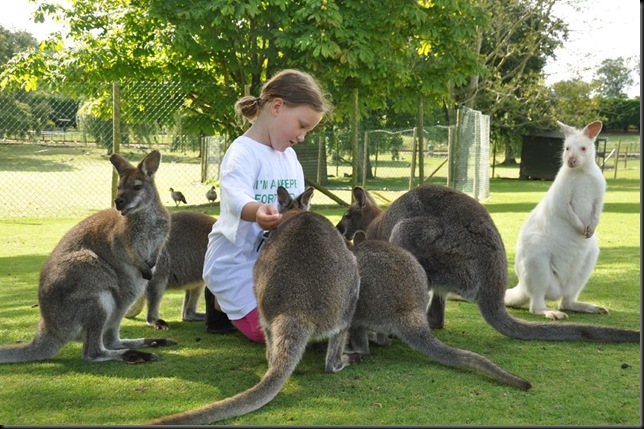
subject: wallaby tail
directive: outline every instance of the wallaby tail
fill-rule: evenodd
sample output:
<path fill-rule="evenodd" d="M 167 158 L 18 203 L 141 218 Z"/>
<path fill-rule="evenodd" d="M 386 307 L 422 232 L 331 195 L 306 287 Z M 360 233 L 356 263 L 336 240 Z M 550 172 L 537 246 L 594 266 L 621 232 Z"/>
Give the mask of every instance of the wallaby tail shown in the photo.
<path fill-rule="evenodd" d="M 64 346 L 66 342 L 53 335 L 49 334 L 44 328 L 42 319 L 34 339 L 29 343 L 16 344 L 0 348 L 0 363 L 11 363 L 44 360 L 51 358 Z"/>
<path fill-rule="evenodd" d="M 293 342 L 290 346 L 299 348 L 284 354 L 274 350 L 266 373 L 258 384 L 249 389 L 234 396 L 196 409 L 162 417 L 151 421 L 147 424 L 164 425 L 186 425 L 205 424 L 248 413 L 260 408 L 272 400 L 281 389 L 295 369 L 304 352 L 307 340 Z"/>
<path fill-rule="evenodd" d="M 435 360 L 444 365 L 452 367 L 475 369 L 497 380 L 520 389 L 527 390 L 531 388 L 532 384 L 528 381 L 505 370 L 490 360 L 479 354 L 447 345 L 433 335 L 427 325 L 427 329 L 413 331 L 409 330 L 400 333 L 399 337 L 413 347 L 421 351 Z"/>
<path fill-rule="evenodd" d="M 622 342 L 640 343 L 640 331 L 584 324 L 566 323 L 546 323 L 522 321 L 509 314 L 502 298 L 497 300 L 481 294 L 477 300 L 483 318 L 499 332 L 509 337 L 518 339 L 529 340 L 578 341 L 611 342 L 615 343 Z"/>

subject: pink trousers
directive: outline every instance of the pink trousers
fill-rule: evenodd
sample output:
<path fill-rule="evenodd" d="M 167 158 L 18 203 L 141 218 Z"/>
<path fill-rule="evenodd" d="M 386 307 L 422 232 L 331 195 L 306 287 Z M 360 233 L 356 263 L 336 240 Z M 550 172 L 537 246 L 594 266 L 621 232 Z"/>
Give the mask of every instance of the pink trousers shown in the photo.
<path fill-rule="evenodd" d="M 232 324 L 242 333 L 248 338 L 253 341 L 261 343 L 265 342 L 264 334 L 259 321 L 258 311 L 256 307 L 252 311 L 242 318 L 237 320 L 231 320 Z"/>

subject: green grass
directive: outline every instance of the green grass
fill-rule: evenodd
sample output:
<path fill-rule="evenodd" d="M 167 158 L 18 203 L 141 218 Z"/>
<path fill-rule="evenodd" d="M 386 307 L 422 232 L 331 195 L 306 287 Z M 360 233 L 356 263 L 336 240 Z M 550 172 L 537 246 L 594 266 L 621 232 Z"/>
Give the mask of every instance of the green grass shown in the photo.
<path fill-rule="evenodd" d="M 526 393 L 499 383 L 479 373 L 442 366 L 397 340 L 389 347 L 375 347 L 363 362 L 333 375 L 324 374 L 324 352 L 309 349 L 291 378 L 272 402 L 255 412 L 223 422 L 238 425 L 640 425 L 641 417 L 640 346 L 635 344 L 567 343 L 514 340 L 501 335 L 484 322 L 475 304 L 451 301 L 447 305 L 446 327 L 434 334 L 448 344 L 481 353 L 508 370 L 530 380 L 535 387 Z M 196 407 L 236 394 L 254 385 L 267 370 L 263 345 L 252 343 L 239 334 L 213 335 L 205 333 L 203 322 L 180 322 L 182 292 L 168 292 L 161 305 L 161 316 L 172 325 L 169 332 L 154 331 L 144 324 L 145 310 L 134 320 L 125 319 L 122 328 L 122 337 L 172 337 L 179 345 L 155 350 L 164 358 L 159 362 L 133 366 L 118 362 L 89 363 L 82 360 L 80 343 L 69 343 L 51 361 L 0 365 L 0 423 L 18 425 L 91 425 L 142 424 L 155 417 Z M 609 315 L 569 314 L 569 321 L 640 329 L 640 189 L 638 176 L 609 181 L 604 211 L 597 232 L 602 250 L 595 271 L 580 299 L 608 308 Z M 0 219 L 0 345 L 31 340 L 38 320 L 37 291 L 39 268 L 60 238 L 79 218 Z M 485 202 L 506 244 L 511 287 L 517 281 L 513 268 L 515 239 L 521 225 L 552 182 L 492 179 L 490 199 Z M 336 206 L 313 207 L 336 223 L 344 210 Z M 509 312 L 525 320 L 546 320 L 514 308 Z M 218 207 L 204 205 L 190 208 L 218 216 Z"/>

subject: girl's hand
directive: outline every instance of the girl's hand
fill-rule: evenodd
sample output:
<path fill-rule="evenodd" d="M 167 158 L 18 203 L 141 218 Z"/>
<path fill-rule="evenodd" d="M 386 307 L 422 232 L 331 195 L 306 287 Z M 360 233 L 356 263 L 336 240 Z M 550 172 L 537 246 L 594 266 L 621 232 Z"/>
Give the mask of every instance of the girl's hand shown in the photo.
<path fill-rule="evenodd" d="M 256 215 L 256 220 L 258 224 L 262 229 L 267 230 L 272 230 L 276 228 L 279 223 L 282 216 L 278 211 L 277 207 L 267 204 L 263 204 L 258 207 Z"/>

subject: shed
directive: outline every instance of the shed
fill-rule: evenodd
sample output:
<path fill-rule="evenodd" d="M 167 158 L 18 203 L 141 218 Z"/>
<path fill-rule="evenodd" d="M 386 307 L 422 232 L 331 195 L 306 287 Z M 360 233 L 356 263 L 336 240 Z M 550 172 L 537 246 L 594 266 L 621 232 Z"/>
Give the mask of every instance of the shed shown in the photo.
<path fill-rule="evenodd" d="M 546 131 L 542 132 L 523 136 L 523 141 L 521 153 L 521 158 L 519 178 L 523 180 L 532 179 L 554 180 L 555 177 L 561 165 L 561 157 L 563 146 L 564 137 L 562 133 L 558 131 Z"/>

